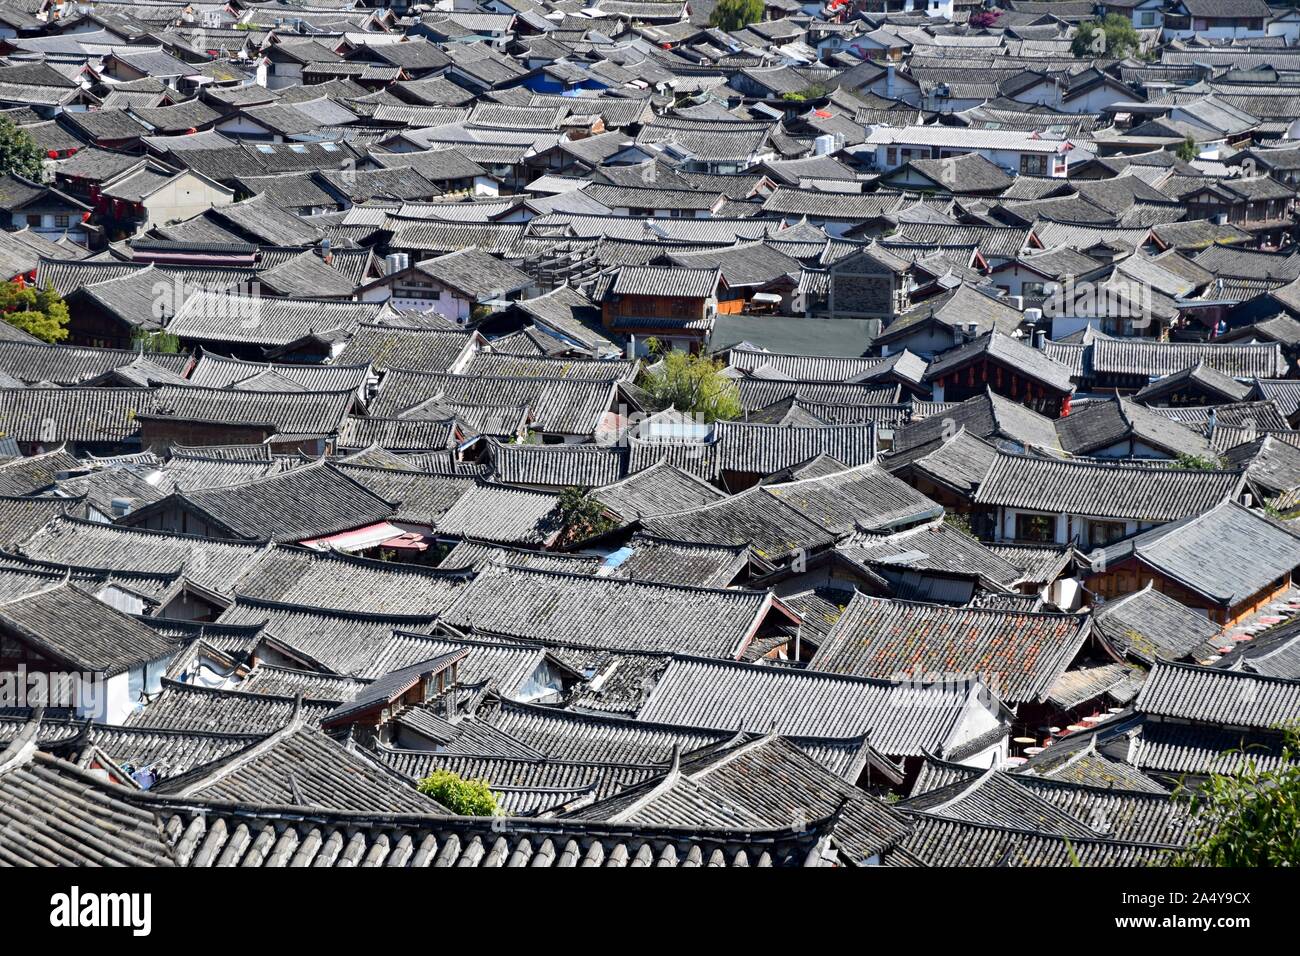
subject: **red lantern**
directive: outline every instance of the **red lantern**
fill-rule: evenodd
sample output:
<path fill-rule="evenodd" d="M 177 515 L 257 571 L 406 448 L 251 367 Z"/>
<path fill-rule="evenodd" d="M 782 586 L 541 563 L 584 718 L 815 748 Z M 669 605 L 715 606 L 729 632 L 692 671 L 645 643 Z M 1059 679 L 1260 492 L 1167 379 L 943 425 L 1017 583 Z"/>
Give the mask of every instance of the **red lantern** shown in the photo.
<path fill-rule="evenodd" d="M 82 213 L 81 222 L 88 222 L 92 215 L 90 211 L 85 211 Z"/>
<path fill-rule="evenodd" d="M 57 159 L 59 155 L 57 150 L 51 149 L 47 151 L 48 158 L 53 159 Z"/>

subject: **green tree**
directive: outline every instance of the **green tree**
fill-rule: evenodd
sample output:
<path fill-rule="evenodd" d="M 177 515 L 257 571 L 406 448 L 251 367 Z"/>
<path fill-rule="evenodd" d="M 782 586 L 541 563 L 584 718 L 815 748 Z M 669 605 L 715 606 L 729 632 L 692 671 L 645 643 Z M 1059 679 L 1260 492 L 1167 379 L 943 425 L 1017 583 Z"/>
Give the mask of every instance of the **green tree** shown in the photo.
<path fill-rule="evenodd" d="M 762 20 L 764 11 L 764 0 L 719 0 L 710 18 L 710 25 L 726 31 L 735 31 Z"/>
<path fill-rule="evenodd" d="M 67 338 L 69 315 L 66 303 L 50 286 L 38 289 L 13 281 L 4 283 L 0 291 L 0 311 L 8 323 L 48 343 L 57 343 Z"/>
<path fill-rule="evenodd" d="M 582 540 L 602 533 L 614 527 L 614 522 L 606 516 L 602 505 L 579 487 L 569 486 L 562 490 L 559 497 L 559 510 L 562 529 L 560 540 L 564 543 Z"/>
<path fill-rule="evenodd" d="M 1071 45 L 1073 56 L 1084 58 L 1109 57 L 1118 59 L 1138 52 L 1141 44 L 1141 38 L 1130 19 L 1119 14 L 1108 14 L 1101 22 L 1087 22 L 1080 24 Z"/>
<path fill-rule="evenodd" d="M 1175 148 L 1174 152 L 1177 157 L 1185 162 L 1190 162 L 1198 157 L 1199 150 L 1193 137 L 1189 135 Z"/>
<path fill-rule="evenodd" d="M 1236 774 L 1214 774 L 1197 790 L 1181 788 L 1175 794 L 1187 800 L 1190 811 L 1197 816 L 1195 836 L 1175 862 L 1183 866 L 1264 867 L 1300 865 L 1300 740 L 1294 728 L 1286 731 L 1281 763 L 1271 769 L 1261 769 L 1258 760 L 1248 750 L 1240 752 L 1244 764 Z"/>
<path fill-rule="evenodd" d="M 162 330 L 149 332 L 138 328 L 132 335 L 133 347 L 147 351 L 178 354 L 183 350 L 179 337 Z"/>
<path fill-rule="evenodd" d="M 0 175 L 11 172 L 34 181 L 41 181 L 44 174 L 44 155 L 27 131 L 19 127 L 10 118 L 0 116 Z"/>
<path fill-rule="evenodd" d="M 492 816 L 500 813 L 497 799 L 485 780 L 479 779 L 466 780 L 453 771 L 438 769 L 418 782 L 417 786 L 420 792 L 430 796 L 456 814 L 467 816 Z"/>
<path fill-rule="evenodd" d="M 950 510 L 945 512 L 943 523 L 949 527 L 973 539 L 977 537 L 972 530 L 969 514 Z"/>
<path fill-rule="evenodd" d="M 1170 467 L 1183 470 L 1196 470 L 1211 471 L 1223 469 L 1223 464 L 1219 459 L 1183 453 L 1177 457 Z"/>
<path fill-rule="evenodd" d="M 703 355 L 697 355 L 678 350 L 672 350 L 663 355 L 662 360 L 644 375 L 642 385 L 662 408 L 671 405 L 680 411 L 698 415 L 708 422 L 738 418 L 742 412 L 739 392 L 734 382 L 722 374 L 724 365 Z"/>
<path fill-rule="evenodd" d="M 804 90 L 797 92 L 789 92 L 782 94 L 782 99 L 789 101 L 795 101 L 800 102 L 819 99 L 827 95 L 827 90 L 822 84 L 813 84 Z"/>

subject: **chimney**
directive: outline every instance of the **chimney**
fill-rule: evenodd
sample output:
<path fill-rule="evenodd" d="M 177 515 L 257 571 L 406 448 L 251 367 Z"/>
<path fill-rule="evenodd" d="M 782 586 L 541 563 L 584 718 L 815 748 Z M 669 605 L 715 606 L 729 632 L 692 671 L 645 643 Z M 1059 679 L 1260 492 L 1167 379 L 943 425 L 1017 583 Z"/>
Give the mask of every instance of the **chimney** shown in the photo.
<path fill-rule="evenodd" d="M 896 84 L 896 70 L 893 63 L 889 63 L 886 67 L 886 75 L 885 96 L 888 98 L 895 98 Z"/>
<path fill-rule="evenodd" d="M 1207 418 L 1207 437 L 1212 439 L 1217 426 L 1217 411 L 1211 406 Z"/>
<path fill-rule="evenodd" d="M 134 499 L 130 498 L 121 497 L 112 499 L 110 505 L 113 517 L 118 518 L 123 517 L 131 512 Z"/>
<path fill-rule="evenodd" d="M 1045 345 L 1047 337 L 1045 330 L 1036 330 L 1033 334 L 1034 347 L 1039 350 L 1045 350 Z"/>
<path fill-rule="evenodd" d="M 320 239 L 320 255 L 323 261 L 328 264 L 331 263 L 333 258 L 331 248 L 331 241 L 328 237 Z"/>

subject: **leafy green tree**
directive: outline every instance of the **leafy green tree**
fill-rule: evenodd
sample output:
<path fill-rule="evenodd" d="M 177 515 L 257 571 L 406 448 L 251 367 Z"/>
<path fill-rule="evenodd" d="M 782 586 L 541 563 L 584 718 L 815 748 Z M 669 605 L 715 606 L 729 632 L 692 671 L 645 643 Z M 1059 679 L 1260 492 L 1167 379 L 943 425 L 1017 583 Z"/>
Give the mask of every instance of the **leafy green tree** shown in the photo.
<path fill-rule="evenodd" d="M 559 510 L 562 529 L 560 541 L 565 543 L 582 540 L 609 530 L 614 526 L 614 522 L 607 517 L 601 504 L 580 488 L 570 485 L 562 490 L 559 497 Z"/>
<path fill-rule="evenodd" d="M 1180 159 L 1186 162 L 1190 162 L 1198 157 L 1199 150 L 1193 137 L 1189 135 L 1174 150 L 1175 155 Z"/>
<path fill-rule="evenodd" d="M 645 373 L 642 385 L 662 408 L 671 405 L 680 411 L 698 415 L 708 422 L 738 418 L 742 413 L 739 392 L 734 382 L 722 374 L 724 367 L 721 363 L 704 356 L 676 350 L 666 352 L 659 363 Z"/>
<path fill-rule="evenodd" d="M 945 512 L 943 523 L 949 527 L 973 539 L 977 538 L 972 529 L 969 514 L 949 510 Z"/>
<path fill-rule="evenodd" d="M 19 127 L 9 118 L 0 116 L 0 175 L 10 172 L 38 182 L 42 180 L 44 173 L 44 154 L 26 130 Z"/>
<path fill-rule="evenodd" d="M 735 31 L 762 20 L 764 11 L 764 0 L 719 0 L 710 18 L 710 25 L 726 31 Z"/>
<path fill-rule="evenodd" d="M 1141 38 L 1130 19 L 1119 14 L 1108 14 L 1101 22 L 1087 22 L 1080 24 L 1071 45 L 1073 56 L 1084 58 L 1106 57 L 1111 58 L 1121 58 L 1140 51 Z"/>
<path fill-rule="evenodd" d="M 497 799 L 485 780 L 479 779 L 466 780 L 453 771 L 438 769 L 418 782 L 417 786 L 420 792 L 432 797 L 454 813 L 466 816 L 494 816 L 500 812 Z"/>
<path fill-rule="evenodd" d="M 1187 800 L 1190 811 L 1197 816 L 1195 837 L 1175 862 L 1185 866 L 1253 867 L 1300 866 L 1300 739 L 1293 728 L 1286 732 L 1281 763 L 1272 769 L 1261 769 L 1258 760 L 1247 750 L 1242 752 L 1243 766 L 1237 773 L 1229 775 L 1214 774 L 1197 790 L 1180 789 L 1176 793 Z"/>
<path fill-rule="evenodd" d="M 66 303 L 50 286 L 38 289 L 11 280 L 0 287 L 0 311 L 8 323 L 48 343 L 57 343 L 67 338 L 69 315 Z"/>
<path fill-rule="evenodd" d="M 797 92 L 789 92 L 782 94 L 782 99 L 789 101 L 796 101 L 800 102 L 819 99 L 827 95 L 827 90 L 822 84 L 813 84 L 804 90 Z"/>
<path fill-rule="evenodd" d="M 1179 455 L 1170 466 L 1175 469 L 1212 471 L 1223 469 L 1223 464 L 1219 459 L 1183 453 Z"/>
<path fill-rule="evenodd" d="M 182 350 L 182 345 L 179 337 L 162 330 L 150 332 L 138 329 L 133 334 L 133 346 L 146 351 L 179 354 Z"/>

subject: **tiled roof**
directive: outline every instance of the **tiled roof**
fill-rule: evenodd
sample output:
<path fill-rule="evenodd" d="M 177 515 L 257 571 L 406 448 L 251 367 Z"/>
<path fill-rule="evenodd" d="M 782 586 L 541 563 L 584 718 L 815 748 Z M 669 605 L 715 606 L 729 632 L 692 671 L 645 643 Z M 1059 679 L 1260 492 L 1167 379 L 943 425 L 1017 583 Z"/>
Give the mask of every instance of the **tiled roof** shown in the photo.
<path fill-rule="evenodd" d="M 1166 662 L 1159 662 L 1153 667 L 1135 706 L 1141 713 L 1179 721 L 1275 730 L 1300 718 L 1300 681 L 1283 680 L 1221 669 Z"/>
<path fill-rule="evenodd" d="M 108 677 L 155 662 L 173 653 L 173 645 L 136 619 L 102 602 L 73 584 L 61 583 L 0 603 L 0 628 L 44 658 L 54 661 L 69 669 L 102 674 Z"/>
<path fill-rule="evenodd" d="M 770 599 L 766 592 L 679 587 L 641 581 L 502 567 L 485 569 L 442 616 L 442 620 L 453 627 L 511 638 L 615 649 L 680 652 L 735 658 L 769 611 Z"/>
<path fill-rule="evenodd" d="M 145 522 L 151 515 L 176 507 L 191 511 L 232 537 L 253 540 L 299 541 L 328 535 L 385 520 L 395 514 L 395 504 L 380 497 L 327 463 L 316 463 L 253 482 L 189 491 L 178 491 L 159 501 L 131 513 L 128 523 Z"/>
<path fill-rule="evenodd" d="M 214 293 L 201 293 L 188 297 L 167 326 L 169 333 L 185 339 L 207 342 L 287 345 L 309 334 L 348 330 L 376 318 L 382 307 L 378 304 L 302 299 L 277 299 Z"/>
<path fill-rule="evenodd" d="M 143 353 L 132 350 L 49 345 L 12 341 L 0 341 L 0 369 L 20 381 L 32 384 L 49 383 L 60 385 L 77 385 L 137 361 L 143 358 L 177 375 L 184 375 L 191 363 L 190 355 L 150 352 Z"/>
<path fill-rule="evenodd" d="M 1284 527 L 1228 498 L 1211 506 L 1189 507 L 1189 515 L 1105 547 L 1104 560 L 1113 564 L 1133 557 L 1142 565 L 1218 603 L 1232 606 L 1250 597 L 1300 564 L 1300 537 Z"/>
<path fill-rule="evenodd" d="M 784 504 L 837 536 L 857 530 L 880 531 L 911 525 L 942 515 L 941 506 L 876 465 L 869 464 L 821 476 L 763 486 L 764 490 Z"/>
<path fill-rule="evenodd" d="M 740 663 L 677 657 L 671 662 L 638 714 L 638 720 L 734 730 L 763 728 L 787 735 L 847 736 L 868 733 L 875 750 L 894 758 L 941 750 L 958 739 L 958 715 L 965 711 L 971 688 L 953 689 L 926 684 L 902 683 Z"/>
<path fill-rule="evenodd" d="M 855 597 L 821 645 L 808 666 L 819 671 L 898 680 L 921 679 L 941 672 L 948 680 L 977 675 L 999 698 L 1011 704 L 1043 700 L 1089 636 L 1089 621 L 1073 614 L 1034 614 L 976 608 L 957 608 L 869 597 L 861 594 Z"/>
<path fill-rule="evenodd" d="M 1142 467 L 1125 463 L 1077 462 L 999 453 L 975 495 L 977 503 L 1038 511 L 1135 519 L 1144 522 L 1167 522 L 1193 515 L 1234 496 L 1243 482 L 1239 472 Z"/>

